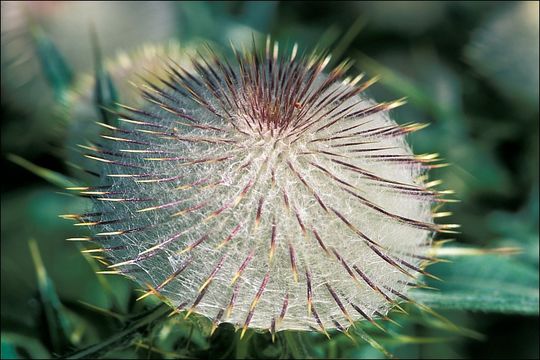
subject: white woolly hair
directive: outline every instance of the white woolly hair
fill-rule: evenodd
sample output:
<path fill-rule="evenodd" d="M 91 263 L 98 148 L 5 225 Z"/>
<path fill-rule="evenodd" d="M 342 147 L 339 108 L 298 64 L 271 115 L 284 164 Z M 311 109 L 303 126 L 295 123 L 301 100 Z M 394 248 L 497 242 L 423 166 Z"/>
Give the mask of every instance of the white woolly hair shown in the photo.
<path fill-rule="evenodd" d="M 268 329 L 273 332 L 289 329 L 310 330 L 345 329 L 357 320 L 385 319 L 389 310 L 407 298 L 408 290 L 419 283 L 435 233 L 451 227 L 433 223 L 432 204 L 445 200 L 426 181 L 425 170 L 433 166 L 434 156 L 415 156 L 405 141 L 405 135 L 422 127 L 419 123 L 399 126 L 388 115 L 388 111 L 404 102 L 377 103 L 361 94 L 374 80 L 343 78 L 349 67 L 346 62 L 324 74 L 329 57 L 315 53 L 299 56 L 296 45 L 290 53 L 280 53 L 277 45 L 267 41 L 266 50 L 235 51 L 234 66 L 211 51 L 192 61 L 193 72 L 172 63 L 160 82 L 150 82 L 141 92 L 145 103 L 137 107 L 123 106 L 118 112 L 119 127 L 110 125 L 102 143 L 85 156 L 101 163 L 100 184 L 78 190 L 94 199 L 94 210 L 77 218 L 95 230 L 93 238 L 115 269 L 160 295 L 178 311 L 196 312 L 212 319 L 214 326 L 225 321 L 246 328 Z"/>

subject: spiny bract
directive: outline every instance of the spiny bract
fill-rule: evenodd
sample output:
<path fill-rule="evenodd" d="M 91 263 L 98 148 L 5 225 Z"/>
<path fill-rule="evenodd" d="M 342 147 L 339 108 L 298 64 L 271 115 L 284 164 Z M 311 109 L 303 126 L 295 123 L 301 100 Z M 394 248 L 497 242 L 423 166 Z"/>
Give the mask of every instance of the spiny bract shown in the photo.
<path fill-rule="evenodd" d="M 406 134 L 423 127 L 419 124 L 397 125 L 386 113 L 404 101 L 377 103 L 361 94 L 374 80 L 343 78 L 350 65 L 346 61 L 325 74 L 324 70 L 331 57 L 315 53 L 299 55 L 296 46 L 288 53 L 279 52 L 277 44 L 267 41 L 265 50 L 235 51 L 234 63 L 222 59 L 212 51 L 191 60 L 192 72 L 172 62 L 160 82 L 150 82 L 140 90 L 145 103 L 136 108 L 123 105 L 118 112 L 120 126 L 107 126 L 110 131 L 86 156 L 102 164 L 99 185 L 74 189 L 94 198 L 94 210 L 74 218 L 95 230 L 92 237 L 81 239 L 95 241 L 101 247 L 94 250 L 111 262 L 110 268 L 133 279 L 168 301 L 175 309 L 202 314 L 212 319 L 214 326 L 227 321 L 245 329 L 249 327 L 278 331 L 288 329 L 343 330 L 356 321 L 384 318 L 390 309 L 407 296 L 428 261 L 433 234 L 452 227 L 433 223 L 432 204 L 445 201 L 441 192 L 429 189 L 438 182 L 426 182 L 425 169 L 433 167 L 434 155 L 414 156 L 404 138 Z"/>
<path fill-rule="evenodd" d="M 142 76 L 149 76 L 150 81 L 156 81 L 167 74 L 166 61 L 170 58 L 189 68 L 189 54 L 194 54 L 194 50 L 183 46 L 175 40 L 170 40 L 166 42 L 144 44 L 133 51 L 127 52 L 121 51 L 113 58 L 106 61 L 104 65 L 104 70 L 111 81 L 112 87 L 118 101 L 135 106 L 144 105 L 144 100 L 134 84 L 140 81 Z M 80 153 L 95 145 L 104 127 L 102 123 L 96 121 L 104 110 L 96 105 L 97 100 L 95 75 L 84 74 L 79 76 L 76 85 L 66 94 L 65 99 L 61 104 L 62 121 L 58 130 L 64 135 L 65 141 L 66 157 L 69 162 L 76 165 L 77 169 L 81 168 L 95 174 L 100 164 L 90 159 L 81 159 Z M 74 172 L 80 177 L 80 171 Z"/>

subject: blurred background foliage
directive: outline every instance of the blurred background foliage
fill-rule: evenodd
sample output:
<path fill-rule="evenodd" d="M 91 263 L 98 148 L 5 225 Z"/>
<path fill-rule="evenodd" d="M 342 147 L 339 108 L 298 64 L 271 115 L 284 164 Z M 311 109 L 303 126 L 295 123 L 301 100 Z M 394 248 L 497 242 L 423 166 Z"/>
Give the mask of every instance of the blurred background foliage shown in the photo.
<path fill-rule="evenodd" d="M 379 358 L 391 355 L 407 358 L 538 358 L 539 146 L 538 2 L 215 2 L 55 2 L 23 3 L 2 1 L 2 93 L 1 306 L 2 358 L 43 358 L 56 356 L 126 358 L 261 357 Z M 58 186 L 70 185 L 69 170 L 64 160 L 65 127 L 77 119 L 66 118 L 65 108 L 71 89 L 86 75 L 102 86 L 110 81 L 106 72 L 95 71 L 96 47 L 92 45 L 92 27 L 97 36 L 100 55 L 108 60 L 145 43 L 175 39 L 184 47 L 198 47 L 204 40 L 223 50 L 230 42 L 242 44 L 269 33 L 283 44 L 299 43 L 302 48 L 331 47 L 334 63 L 347 57 L 355 61 L 354 71 L 382 77 L 368 93 L 379 101 L 407 96 L 408 105 L 392 111 L 396 122 L 428 122 L 432 125 L 409 137 L 416 153 L 437 152 L 452 165 L 432 171 L 431 178 L 444 180 L 444 186 L 455 191 L 460 202 L 445 207 L 455 214 L 449 220 L 462 225 L 461 234 L 441 251 L 452 261 L 429 267 L 444 282 L 429 282 L 440 290 L 411 293 L 417 301 L 428 305 L 453 323 L 410 305 L 410 315 L 395 314 L 394 318 L 401 326 L 386 324 L 386 333 L 366 323 L 346 335 L 333 331 L 331 341 L 318 333 L 279 332 L 273 343 L 269 334 L 250 332 L 242 342 L 231 325 L 223 325 L 210 337 L 211 323 L 196 316 L 184 321 L 183 316 L 165 317 L 167 308 L 151 297 L 137 303 L 137 286 L 124 278 L 94 274 L 100 265 L 87 254 L 81 255 L 82 246 L 63 240 L 81 233 L 57 215 L 82 211 L 86 200 L 67 195 Z M 521 247 L 520 254 L 508 255 L 481 253 L 499 247 Z"/>

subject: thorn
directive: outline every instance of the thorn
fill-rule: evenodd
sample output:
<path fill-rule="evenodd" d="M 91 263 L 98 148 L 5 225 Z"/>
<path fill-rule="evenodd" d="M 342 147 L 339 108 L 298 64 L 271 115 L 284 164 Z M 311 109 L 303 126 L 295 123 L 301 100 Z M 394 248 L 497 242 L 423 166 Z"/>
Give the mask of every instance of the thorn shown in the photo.
<path fill-rule="evenodd" d="M 394 320 L 387 316 L 384 316 L 383 319 L 384 320 L 389 322 L 401 328 L 403 327 L 403 326 Z"/>
<path fill-rule="evenodd" d="M 97 248 L 95 249 L 91 249 L 81 250 L 81 253 L 85 254 L 88 253 L 97 253 L 104 252 L 107 250 L 102 248 Z"/>
<path fill-rule="evenodd" d="M 118 271 L 96 271 L 96 274 L 105 275 L 115 275 L 122 274 L 122 272 Z"/>
<path fill-rule="evenodd" d="M 121 266 L 130 265 L 134 263 L 136 261 L 134 260 L 128 260 L 126 261 L 114 264 L 108 266 L 108 268 L 113 268 Z"/>
<path fill-rule="evenodd" d="M 142 300 L 147 297 L 155 293 L 151 290 L 149 290 L 142 295 L 135 300 L 138 301 Z"/>
<path fill-rule="evenodd" d="M 432 217 L 435 218 L 439 218 L 451 216 L 453 213 L 449 211 L 448 212 L 444 212 L 432 213 Z"/>
<path fill-rule="evenodd" d="M 242 340 L 244 336 L 246 331 L 247 331 L 247 327 L 248 326 L 244 325 L 241 332 L 240 336 L 240 340 Z"/>
<path fill-rule="evenodd" d="M 82 223 L 78 223 L 72 224 L 75 226 L 94 226 L 99 224 L 99 222 L 80 222 Z"/>
<path fill-rule="evenodd" d="M 62 214 L 57 216 L 64 219 L 74 220 L 78 220 L 81 216 L 77 214 Z"/>
<path fill-rule="evenodd" d="M 433 180 L 435 181 L 428 182 L 424 184 L 424 186 L 427 190 L 427 188 L 431 188 L 439 185 L 443 183 L 443 181 L 441 180 Z"/>
<path fill-rule="evenodd" d="M 93 239 L 89 237 L 74 237 L 72 238 L 67 238 L 66 241 L 90 241 Z"/>
<path fill-rule="evenodd" d="M 184 315 L 184 320 L 188 318 L 193 312 L 194 311 L 194 307 L 192 306 L 187 312 L 185 316 Z"/>

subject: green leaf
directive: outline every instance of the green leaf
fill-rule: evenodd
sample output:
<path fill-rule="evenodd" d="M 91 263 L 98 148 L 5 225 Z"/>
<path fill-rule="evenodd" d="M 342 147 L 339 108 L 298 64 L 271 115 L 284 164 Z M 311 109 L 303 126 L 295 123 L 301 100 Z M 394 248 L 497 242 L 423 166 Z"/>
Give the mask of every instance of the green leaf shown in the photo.
<path fill-rule="evenodd" d="M 514 292 L 507 292 L 499 293 L 495 292 L 463 291 L 453 291 L 442 293 L 428 293 L 424 292 L 413 295 L 416 300 L 434 308 L 452 309 L 491 312 L 516 313 L 538 315 L 538 292 L 529 294 L 519 295 Z"/>
<path fill-rule="evenodd" d="M 68 187 L 73 187 L 78 185 L 72 180 L 66 176 L 49 169 L 44 168 L 34 164 L 27 160 L 17 155 L 12 154 L 8 154 L 7 159 L 24 168 L 54 185 L 64 189 Z"/>
<path fill-rule="evenodd" d="M 49 353 L 41 343 L 35 338 L 11 332 L 2 332 L 1 337 L 1 359 L 21 359 L 29 357 L 35 359 L 45 359 L 51 357 Z M 23 353 L 19 352 L 24 349 Z"/>
<path fill-rule="evenodd" d="M 336 45 L 332 48 L 332 58 L 330 62 L 331 65 L 334 65 L 343 58 L 343 56 L 347 51 L 358 35 L 364 27 L 366 23 L 366 18 L 362 16 L 356 19 L 356 20 L 340 38 Z"/>
<path fill-rule="evenodd" d="M 300 335 L 296 332 L 290 331 L 284 331 L 282 336 L 284 338 L 287 350 L 291 354 L 291 358 L 298 359 L 308 358 L 309 354 L 307 353 L 305 348 L 302 344 Z"/>
<path fill-rule="evenodd" d="M 373 76 L 380 76 L 380 82 L 402 96 L 407 96 L 407 100 L 419 107 L 435 114 L 443 114 L 448 111 L 443 107 L 427 92 L 418 86 L 411 80 L 404 76 L 381 64 L 362 53 L 357 53 L 357 58 L 360 70 L 364 70 Z"/>
<path fill-rule="evenodd" d="M 2 359 L 19 359 L 20 357 L 17 352 L 15 347 L 14 344 L 10 343 L 6 341 L 2 338 L 1 345 L 1 355 Z"/>
<path fill-rule="evenodd" d="M 203 36 L 206 38 L 211 38 L 215 35 L 216 29 L 215 18 L 213 17 L 212 10 L 209 3 L 195 1 L 191 2 L 180 2 L 176 3 L 179 19 L 179 28 L 182 39 L 187 39 L 191 40 L 196 37 Z M 218 2 L 211 5 L 225 5 L 222 3 Z"/>
<path fill-rule="evenodd" d="M 415 290 L 411 292 L 411 296 L 414 300 L 434 308 L 445 309 L 455 309 L 490 312 L 510 313 L 534 315 L 539 313 L 539 281 L 538 270 L 534 267 L 517 261 L 511 257 L 492 255 L 483 255 L 470 257 L 456 258 L 450 263 L 434 265 L 431 269 L 433 273 L 442 278 L 443 282 L 434 284 L 440 291 Z"/>
<path fill-rule="evenodd" d="M 35 42 L 37 56 L 41 64 L 42 70 L 49 84 L 53 90 L 57 100 L 61 100 L 64 96 L 66 91 L 71 85 L 73 77 L 72 72 L 67 63 L 60 52 L 52 41 L 40 27 L 35 26 L 32 32 Z"/>
<path fill-rule="evenodd" d="M 36 269 L 37 279 L 41 302 L 42 302 L 48 327 L 48 333 L 55 351 L 62 351 L 71 343 L 73 343 L 71 337 L 75 335 L 72 325 L 63 306 L 60 301 L 53 282 L 49 277 L 43 264 L 37 244 L 35 240 L 29 240 L 30 252 Z"/>
<path fill-rule="evenodd" d="M 67 355 L 64 358 L 70 359 L 95 358 L 104 353 L 113 349 L 120 344 L 124 344 L 135 338 L 137 334 L 145 328 L 160 319 L 164 318 L 168 311 L 169 313 L 171 309 L 167 306 L 162 304 L 136 317 L 133 321 L 126 325 L 125 329 L 108 338 L 107 340 L 101 342 Z"/>
<path fill-rule="evenodd" d="M 118 122 L 116 116 L 107 109 L 115 109 L 118 101 L 118 94 L 113 82 L 112 78 L 104 65 L 96 31 L 92 28 L 92 43 L 95 60 L 95 85 L 94 94 L 97 111 L 101 116 L 103 122 L 110 125 L 117 126 Z"/>
<path fill-rule="evenodd" d="M 539 36 L 538 28 L 539 24 L 539 7 L 538 2 L 517 2 L 508 6 L 502 7 L 481 26 L 472 33 L 470 42 L 465 49 L 465 57 L 475 70 L 494 86 L 501 94 L 518 105 L 521 111 L 531 108 L 534 112 L 538 112 L 539 82 L 539 52 L 538 48 Z"/>
<path fill-rule="evenodd" d="M 268 32 L 271 25 L 277 12 L 278 5 L 278 1 L 272 1 L 254 2 L 248 1 L 242 3 L 242 12 L 240 16 L 240 20 L 249 26 L 262 32 Z"/>

